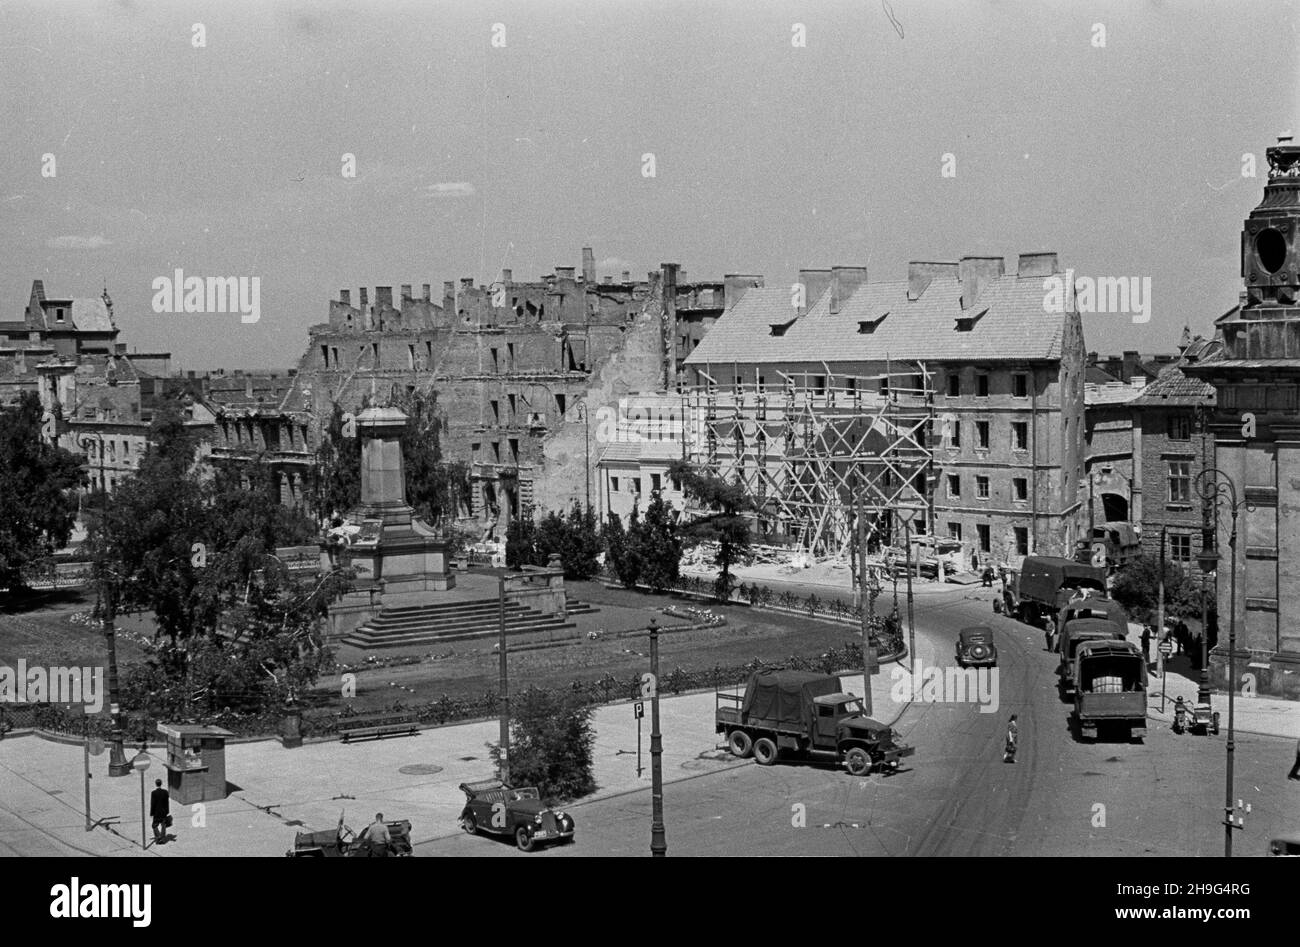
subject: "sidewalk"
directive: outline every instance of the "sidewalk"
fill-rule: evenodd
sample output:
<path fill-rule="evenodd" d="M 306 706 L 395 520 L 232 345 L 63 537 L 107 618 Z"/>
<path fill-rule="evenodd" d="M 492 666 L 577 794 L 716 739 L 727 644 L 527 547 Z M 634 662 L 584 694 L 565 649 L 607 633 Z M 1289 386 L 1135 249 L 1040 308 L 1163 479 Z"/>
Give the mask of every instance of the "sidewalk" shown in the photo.
<path fill-rule="evenodd" d="M 358 832 L 380 811 L 389 819 L 410 819 L 414 843 L 456 834 L 464 798 L 459 783 L 493 777 L 494 770 L 485 744 L 498 739 L 498 722 L 489 721 L 422 730 L 418 736 L 347 745 L 332 740 L 289 750 L 272 740 L 228 745 L 226 764 L 232 795 L 195 811 L 172 802 L 175 841 L 141 852 L 140 777 L 107 777 L 107 754 L 92 758 L 92 817 L 120 816 L 117 829 L 85 831 L 81 746 L 51 742 L 34 735 L 8 736 L 0 745 L 0 805 L 69 848 L 86 855 L 187 857 L 236 856 L 282 857 L 293 845 L 295 831 L 334 829 L 343 811 L 347 825 Z M 660 699 L 664 784 L 744 764 L 723 750 L 713 726 L 715 698 L 712 692 Z M 596 793 L 573 806 L 581 834 L 581 805 L 650 786 L 650 706 L 647 700 L 642 733 L 642 775 L 637 777 L 637 726 L 631 702 L 598 707 L 594 713 Z M 890 677 L 887 666 L 873 680 L 873 697 L 878 708 L 889 708 Z M 163 772 L 160 747 L 150 751 L 155 761 L 145 776 L 147 791 Z M 841 675 L 845 689 L 861 695 L 862 675 Z"/>

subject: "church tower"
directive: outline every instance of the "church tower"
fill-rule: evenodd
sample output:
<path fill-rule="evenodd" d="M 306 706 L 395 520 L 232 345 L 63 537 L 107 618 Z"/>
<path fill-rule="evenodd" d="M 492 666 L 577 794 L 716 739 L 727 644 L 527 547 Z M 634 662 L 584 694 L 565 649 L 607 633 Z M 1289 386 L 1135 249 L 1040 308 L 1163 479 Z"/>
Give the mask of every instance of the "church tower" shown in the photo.
<path fill-rule="evenodd" d="M 1257 693 L 1300 699 L 1300 627 L 1293 618 L 1300 613 L 1300 148 L 1287 136 L 1266 151 L 1269 172 L 1263 198 L 1245 221 L 1241 235 L 1242 289 L 1239 305 L 1215 322 L 1224 345 L 1218 354 L 1183 369 L 1215 386 L 1218 400 L 1208 424 L 1214 437 L 1214 465 L 1232 481 L 1240 505 L 1237 512 L 1236 599 L 1230 604 L 1232 569 L 1229 544 L 1233 517 L 1221 506 L 1216 529 L 1220 557 L 1217 573 L 1218 643 L 1211 657 L 1212 681 L 1219 687 L 1243 687 L 1243 675 L 1251 675 Z M 1237 682 L 1227 681 L 1229 615 L 1236 611 Z"/>

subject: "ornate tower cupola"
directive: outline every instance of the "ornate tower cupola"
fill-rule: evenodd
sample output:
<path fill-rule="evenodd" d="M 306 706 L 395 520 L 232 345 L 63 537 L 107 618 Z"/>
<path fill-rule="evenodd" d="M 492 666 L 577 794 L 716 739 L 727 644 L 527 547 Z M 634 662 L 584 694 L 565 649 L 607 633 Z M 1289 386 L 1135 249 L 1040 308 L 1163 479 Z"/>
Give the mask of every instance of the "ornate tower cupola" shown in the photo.
<path fill-rule="evenodd" d="M 1242 275 L 1245 283 L 1248 306 L 1295 305 L 1300 288 L 1300 157 L 1300 146 L 1293 144 L 1290 136 L 1285 136 L 1266 152 L 1269 174 L 1262 201 L 1250 214 L 1242 233 Z"/>

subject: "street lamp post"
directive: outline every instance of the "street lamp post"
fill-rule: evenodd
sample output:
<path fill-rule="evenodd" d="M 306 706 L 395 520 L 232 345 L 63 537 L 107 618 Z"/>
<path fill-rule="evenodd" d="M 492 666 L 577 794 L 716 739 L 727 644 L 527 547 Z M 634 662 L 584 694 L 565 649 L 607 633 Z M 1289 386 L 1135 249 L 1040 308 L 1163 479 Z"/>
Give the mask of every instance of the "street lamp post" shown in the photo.
<path fill-rule="evenodd" d="M 509 785 L 509 748 L 510 744 L 509 723 L 509 698 L 507 664 L 507 656 L 505 576 L 499 576 L 499 715 L 500 771 L 502 783 Z"/>
<path fill-rule="evenodd" d="M 587 510 L 591 510 L 591 489 L 590 441 L 589 418 L 589 413 L 585 402 L 579 402 L 578 408 L 581 412 L 581 416 L 584 423 L 584 443 L 585 453 L 584 482 L 586 505 Z"/>
<path fill-rule="evenodd" d="M 1213 467 L 1205 467 L 1197 477 L 1197 490 L 1204 504 L 1207 514 L 1213 514 L 1203 534 L 1203 547 L 1197 561 L 1206 575 L 1215 568 L 1220 559 L 1217 546 L 1217 523 L 1220 507 L 1225 508 L 1230 516 L 1229 553 L 1230 583 L 1227 693 L 1228 697 L 1228 730 L 1226 747 L 1225 798 L 1225 857 L 1232 858 L 1232 832 L 1239 826 L 1234 823 L 1235 808 L 1233 802 L 1235 738 L 1235 689 L 1236 613 L 1237 533 L 1238 511 L 1241 507 L 1252 508 L 1245 499 L 1239 500 L 1234 482 L 1227 474 Z"/>
<path fill-rule="evenodd" d="M 146 745 L 142 744 L 139 752 L 132 760 L 130 766 L 140 773 L 141 805 L 141 842 L 142 850 L 147 848 L 146 833 L 146 790 L 145 775 L 151 764 Z"/>
<path fill-rule="evenodd" d="M 652 718 L 650 742 L 652 793 L 651 857 L 664 857 L 666 853 L 666 840 L 663 813 L 662 743 L 660 728 L 659 678 L 659 649 L 658 640 L 659 632 L 655 618 L 649 622 L 651 705 Z"/>

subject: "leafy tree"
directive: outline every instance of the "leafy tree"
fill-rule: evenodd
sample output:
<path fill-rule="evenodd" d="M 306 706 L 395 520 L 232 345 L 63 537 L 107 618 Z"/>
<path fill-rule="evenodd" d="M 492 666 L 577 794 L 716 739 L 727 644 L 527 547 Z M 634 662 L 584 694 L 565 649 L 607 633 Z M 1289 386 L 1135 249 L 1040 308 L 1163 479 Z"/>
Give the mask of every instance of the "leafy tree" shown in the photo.
<path fill-rule="evenodd" d="M 0 409 L 0 587 L 22 585 L 22 569 L 50 560 L 56 550 L 69 542 L 76 513 L 75 490 L 85 484 L 86 476 L 82 468 L 83 458 L 44 441 L 41 435 L 42 407 L 37 394 L 24 392 L 13 407 Z"/>
<path fill-rule="evenodd" d="M 512 518 L 506 530 L 506 568 L 517 569 L 524 565 L 535 565 L 536 551 L 534 550 L 536 529 L 530 510 L 526 510 L 519 516 Z"/>
<path fill-rule="evenodd" d="M 595 530 L 595 513 L 589 506 L 585 512 L 575 500 L 566 516 L 554 511 L 547 514 L 537 526 L 533 539 L 534 550 L 530 562 L 536 565 L 546 565 L 552 555 L 559 555 L 563 564 L 566 578 L 577 580 L 591 578 L 598 569 L 597 556 L 601 547 L 601 541 Z"/>
<path fill-rule="evenodd" d="M 1158 590 L 1160 574 L 1160 562 L 1158 557 L 1143 554 L 1132 559 L 1117 570 L 1112 581 L 1111 596 L 1124 607 L 1131 617 L 1140 621 L 1153 620 L 1158 608 Z M 1177 618 L 1199 617 L 1201 610 L 1201 582 L 1167 559 L 1165 565 L 1165 615 Z M 1209 601 L 1209 611 L 1215 612 L 1215 604 L 1212 595 Z"/>
<path fill-rule="evenodd" d="M 715 585 L 715 595 L 720 602 L 728 601 L 734 582 L 730 569 L 750 547 L 750 519 L 756 508 L 741 484 L 728 481 L 710 472 L 698 469 L 683 461 L 676 461 L 670 466 L 669 475 L 680 482 L 687 497 L 707 513 L 680 527 L 680 533 L 688 543 L 717 542 L 719 549 L 714 561 L 720 570 Z"/>
<path fill-rule="evenodd" d="M 664 501 L 660 492 L 655 489 L 643 519 L 629 539 L 642 565 L 640 580 L 657 591 L 671 588 L 678 578 L 683 544 L 677 534 L 671 507 Z"/>
<path fill-rule="evenodd" d="M 321 437 L 316 454 L 316 466 L 314 507 L 317 517 L 326 517 L 337 511 L 343 514 L 359 504 L 361 467 L 359 438 L 345 436 L 344 411 L 336 401 Z"/>
<path fill-rule="evenodd" d="M 638 509 L 635 505 L 629 518 L 629 527 L 625 530 L 618 514 L 611 511 L 605 536 L 607 555 L 607 560 L 618 578 L 626 588 L 634 588 L 640 580 L 643 566 L 635 538 L 640 528 L 640 519 Z"/>
<path fill-rule="evenodd" d="M 597 788 L 593 772 L 594 731 L 592 727 L 592 708 L 581 696 L 571 691 L 552 691 L 532 687 L 511 699 L 509 777 L 514 786 L 537 786 L 542 797 L 550 804 L 564 803 L 591 793 Z M 501 763 L 501 746 L 489 743 L 490 756 L 499 769 Z"/>

